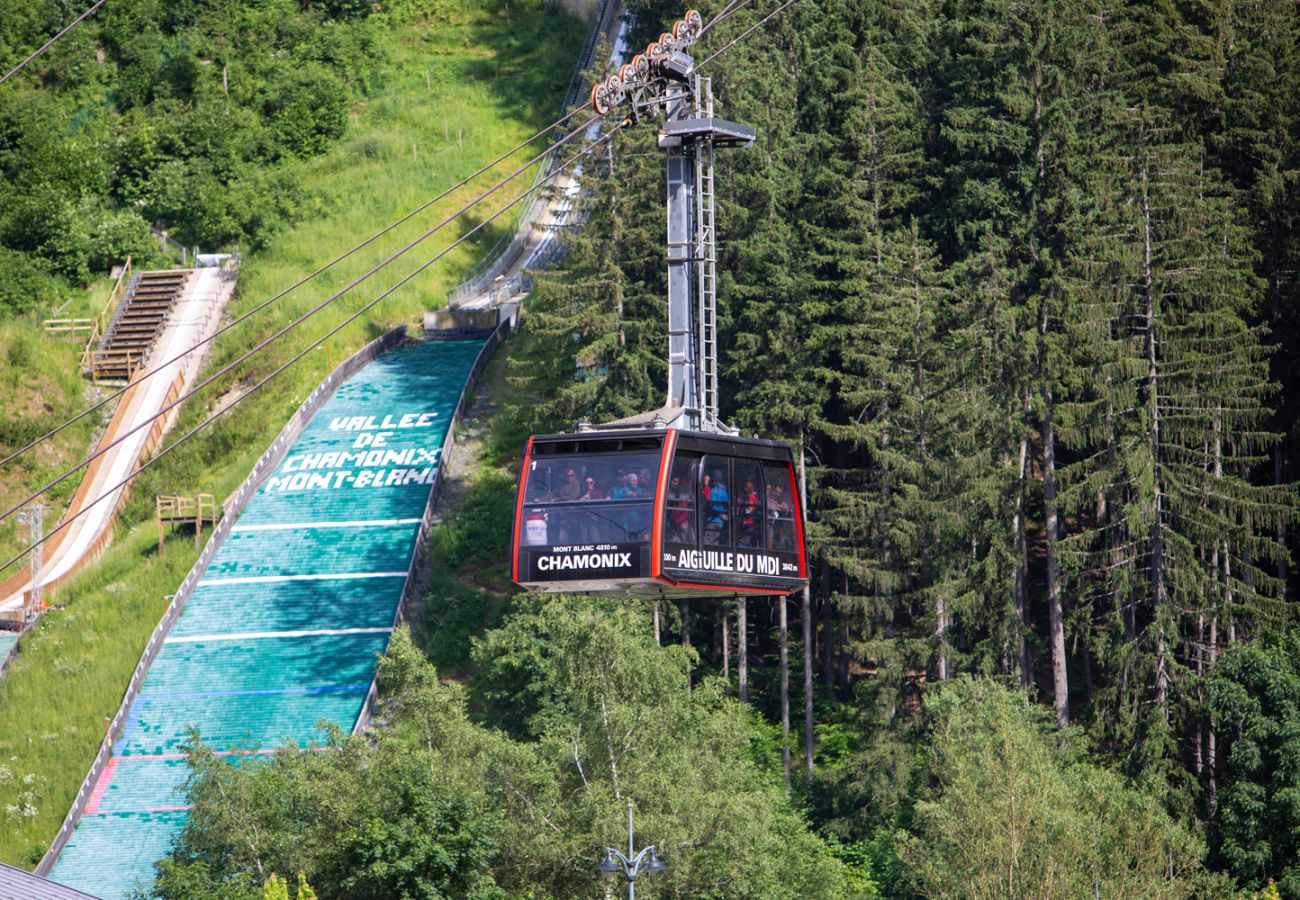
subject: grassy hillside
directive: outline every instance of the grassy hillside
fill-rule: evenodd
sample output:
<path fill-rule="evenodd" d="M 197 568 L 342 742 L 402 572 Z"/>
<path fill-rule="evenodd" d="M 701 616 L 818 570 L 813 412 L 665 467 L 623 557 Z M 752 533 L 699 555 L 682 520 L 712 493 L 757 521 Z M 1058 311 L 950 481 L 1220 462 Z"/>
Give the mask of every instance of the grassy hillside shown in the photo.
<path fill-rule="evenodd" d="M 536 399 L 520 391 L 508 378 L 509 362 L 531 345 L 530 335 L 526 331 L 513 333 L 485 369 L 463 423 L 458 425 L 456 443 L 448 463 L 439 508 L 442 520 L 432 533 L 432 562 L 426 594 L 426 609 L 415 611 L 416 639 L 443 677 L 462 680 L 471 672 L 471 640 L 502 621 L 511 609 L 511 598 L 518 590 L 511 580 L 508 559 L 508 530 L 500 526 L 513 515 L 515 487 L 518 476 L 519 451 L 527 437 L 525 409 Z"/>
<path fill-rule="evenodd" d="M 102 390 L 85 382 L 76 372 L 82 344 L 48 340 L 42 334 L 36 319 L 9 321 L 0 326 L 0 447 L 5 455 L 39 437 L 102 397 Z M 97 415 L 88 417 L 49 442 L 0 469 L 0 501 L 6 509 L 47 481 L 53 474 L 76 463 L 104 419 Z M 28 526 L 6 523 L 0 526 L 0 563 L 27 546 Z M 70 497 L 78 482 L 74 478 L 56 487 L 44 502 L 60 508 Z"/>
<path fill-rule="evenodd" d="M 159 559 L 152 516 L 154 493 L 212 491 L 222 498 L 234 489 L 288 416 L 327 370 L 371 338 L 444 302 L 445 290 L 501 231 L 486 228 L 481 240 L 457 251 L 330 341 L 328 351 L 313 354 L 139 479 L 104 559 L 61 590 L 57 602 L 67 606 L 46 616 L 0 683 L 0 860 L 17 865 L 34 865 L 55 833 L 102 738 L 105 720 L 115 712 L 130 673 L 165 603 L 197 555 L 189 535 L 174 536 Z M 351 111 L 347 135 L 325 155 L 300 163 L 308 213 L 304 222 L 279 234 L 265 250 L 246 258 L 233 314 L 255 305 L 520 141 L 554 118 L 584 32 L 581 22 L 516 3 L 502 14 L 466 12 L 450 27 L 407 26 L 390 36 L 384 85 Z M 429 227 L 497 177 L 490 173 L 221 339 L 208 369 L 228 361 Z M 449 228 L 395 266 L 189 405 L 173 437 L 203 419 L 220 399 L 234 396 L 463 232 Z M 71 373 L 75 354 L 67 347 L 42 343 L 35 320 L 16 323 L 0 336 L 0 354 L 25 345 L 40 377 L 50 422 L 80 407 L 84 387 Z M 68 435 L 61 449 L 3 485 L 7 494 L 36 480 L 89 442 L 90 427 Z M 31 396 L 30 384 L 11 380 L 0 386 L 0 406 L 16 396 Z M 510 197 L 505 191 L 478 214 L 486 215 Z"/>

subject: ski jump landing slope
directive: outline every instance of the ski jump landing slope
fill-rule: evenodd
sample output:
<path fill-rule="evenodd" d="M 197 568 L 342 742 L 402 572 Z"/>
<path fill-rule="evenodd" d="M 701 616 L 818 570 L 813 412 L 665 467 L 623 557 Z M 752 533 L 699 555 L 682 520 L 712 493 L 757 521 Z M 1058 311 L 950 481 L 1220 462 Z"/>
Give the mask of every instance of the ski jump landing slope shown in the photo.
<path fill-rule="evenodd" d="M 262 482 L 209 558 L 170 629 L 159 634 L 161 645 L 135 695 L 126 707 L 123 726 L 81 803 L 82 815 L 49 874 L 53 880 L 103 898 L 117 898 L 152 882 L 154 861 L 167 853 L 187 819 L 188 801 L 180 789 L 188 771 L 181 745 L 190 726 L 215 750 L 247 758 L 289 742 L 301 745 L 325 737 L 315 723 L 327 718 L 352 731 L 366 708 L 379 654 L 387 647 L 449 428 L 484 344 L 480 341 L 410 344 L 383 354 L 338 385 Z"/>
<path fill-rule="evenodd" d="M 143 373 L 147 378 L 138 375 L 123 394 L 98 446 L 107 447 L 121 438 L 121 442 L 90 464 L 61 521 L 72 521 L 43 547 L 42 587 L 50 590 L 96 556 L 109 541 L 114 520 L 125 498 L 127 487 L 114 487 L 134 473 L 155 448 L 180 411 L 179 407 L 149 426 L 147 421 L 179 396 L 193 380 L 208 351 L 206 347 L 185 352 L 214 331 L 234 287 L 235 271 L 214 267 L 195 269 L 151 352 Z M 27 570 L 0 583 L 0 618 L 21 621 L 24 617 L 24 597 L 33 587 Z"/>

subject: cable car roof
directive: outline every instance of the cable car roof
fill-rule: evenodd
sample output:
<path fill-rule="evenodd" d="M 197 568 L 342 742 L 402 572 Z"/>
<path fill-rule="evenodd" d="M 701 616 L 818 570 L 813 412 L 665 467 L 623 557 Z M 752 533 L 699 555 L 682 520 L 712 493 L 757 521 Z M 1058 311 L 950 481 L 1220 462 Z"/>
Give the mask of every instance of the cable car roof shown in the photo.
<path fill-rule="evenodd" d="M 614 452 L 657 450 L 662 446 L 669 428 L 636 430 L 595 428 L 584 431 L 533 436 L 534 453 L 548 456 L 568 453 L 609 452 L 614 444 Z M 784 442 L 730 435 L 681 430 L 677 430 L 677 449 L 739 457 L 785 461 L 790 459 L 790 446 Z"/>

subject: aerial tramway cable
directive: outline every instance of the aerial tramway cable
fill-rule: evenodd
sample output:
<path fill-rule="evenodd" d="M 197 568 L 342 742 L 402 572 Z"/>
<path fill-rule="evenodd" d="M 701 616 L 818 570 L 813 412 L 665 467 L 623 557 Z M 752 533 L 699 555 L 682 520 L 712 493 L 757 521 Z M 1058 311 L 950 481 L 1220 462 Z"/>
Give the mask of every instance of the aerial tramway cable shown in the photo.
<path fill-rule="evenodd" d="M 753 127 L 717 117 L 710 78 L 703 76 L 689 51 L 702 32 L 700 15 L 692 9 L 634 59 L 592 89 L 593 109 L 608 116 L 625 109 L 625 123 L 658 122 L 658 145 L 665 157 L 667 368 L 665 400 L 661 406 L 599 424 L 584 420 L 567 431 L 529 436 L 521 455 L 511 542 L 511 579 L 527 591 L 655 598 L 721 597 L 730 594 L 784 595 L 808 587 L 808 572 L 799 483 L 789 443 L 742 436 L 719 417 L 715 187 L 715 150 L 753 145 L 758 135 Z M 706 60 L 736 45 L 794 2 L 790 0 Z"/>
<path fill-rule="evenodd" d="M 787 0 L 783 4 L 743 32 L 734 39 L 697 64 L 697 67 L 702 67 L 723 53 L 793 4 L 797 0 Z"/>
<path fill-rule="evenodd" d="M 223 367 L 134 427 L 67 470 L 0 514 L 1 521 L 103 455 L 134 434 L 165 415 L 191 397 L 340 298 L 358 284 L 393 262 L 477 204 L 493 194 L 515 177 L 559 147 L 583 134 L 583 129 L 576 129 L 568 135 L 524 164 L 416 238 L 363 275 L 336 292 Z"/>
<path fill-rule="evenodd" d="M 713 27 L 718 24 L 726 18 L 748 5 L 753 0 L 730 0 L 730 2 L 711 20 L 703 25 L 697 39 L 703 37 Z"/>
<path fill-rule="evenodd" d="M 268 299 L 257 305 L 186 349 L 142 374 L 136 384 L 143 382 L 242 323 L 303 285 L 359 251 L 516 153 L 524 147 L 564 124 L 590 106 L 587 101 L 440 193 Z M 132 385 L 126 385 L 0 460 L 0 467 L 9 463 L 90 415 L 123 396 Z M 753 1 L 751 0 L 732 0 L 729 4 L 701 29 L 701 35 Z M 375 268 L 348 287 L 345 292 L 379 270 Z M 595 117 L 582 124 L 578 130 L 585 129 Z M 82 19 L 105 1 L 101 0 Z"/>
<path fill-rule="evenodd" d="M 251 388 L 244 394 L 228 406 L 214 413 L 198 425 L 150 459 L 141 464 L 134 472 L 87 504 L 79 511 L 61 522 L 46 535 L 23 551 L 0 565 L 0 573 L 43 545 L 46 541 L 61 531 L 87 511 L 129 483 L 140 473 L 213 422 L 222 415 L 232 409 L 286 369 L 388 296 L 476 233 L 527 197 L 535 193 L 547 182 L 551 180 L 566 168 L 581 158 L 589 154 L 597 147 L 609 140 L 617 133 L 616 129 L 606 133 L 603 137 L 599 138 L 539 179 L 537 183 L 519 195 L 499 210 L 474 227 L 443 250 L 363 306 L 308 347 L 301 351 Z M 81 463 L 54 479 L 25 499 L 0 515 L 0 522 L 11 515 L 19 508 L 42 494 L 111 449 L 127 437 L 169 412 L 205 386 L 228 372 L 235 366 L 244 361 L 251 355 L 283 337 L 286 333 L 299 325 L 308 318 L 336 300 L 361 281 L 388 265 L 451 221 L 489 196 L 520 173 L 551 152 L 584 132 L 587 126 L 600 116 L 594 116 L 568 135 L 509 175 L 502 179 L 434 227 L 355 281 L 294 321 L 260 343 L 254 348 L 219 371 L 132 430 L 96 453 L 88 457 Z M 538 134 L 544 133 L 586 108 L 590 102 L 574 110 Z M 708 59 L 713 59 L 740 41 L 738 37 Z M 729 13 L 725 11 L 707 24 L 712 25 L 722 20 Z M 785 4 L 773 13 L 768 18 L 790 5 L 794 0 L 788 0 Z M 742 38 L 755 29 L 751 28 L 741 36 Z M 516 147 L 510 154 L 520 148 Z M 734 8 L 740 9 L 743 4 Z"/>
<path fill-rule="evenodd" d="M 52 38 L 22 61 L 2 77 L 0 77 L 0 84 L 4 83 L 20 71 L 74 28 L 101 7 L 108 0 L 99 0 L 76 19 L 60 31 Z"/>
<path fill-rule="evenodd" d="M 365 304 L 328 332 L 288 360 L 258 382 L 233 403 L 217 411 L 145 462 L 131 474 L 103 492 L 26 549 L 0 564 L 1 573 L 53 537 L 86 512 L 130 483 L 134 478 L 263 387 L 328 339 L 361 316 L 493 221 L 525 199 L 538 191 L 544 184 L 612 138 L 617 131 L 611 130 L 572 156 L 499 210 L 493 213 L 452 243 Z"/>
<path fill-rule="evenodd" d="M 544 128 L 506 152 L 343 253 L 335 257 L 298 281 L 244 313 L 186 349 L 142 374 L 136 382 L 120 389 L 0 460 L 0 467 L 8 463 L 58 434 L 67 428 L 122 396 L 129 388 L 144 381 L 212 341 L 362 249 L 513 155 L 524 147 L 568 121 L 586 108 L 590 104 L 584 104 Z M 373 269 L 360 280 L 365 280 L 378 269 Z"/>

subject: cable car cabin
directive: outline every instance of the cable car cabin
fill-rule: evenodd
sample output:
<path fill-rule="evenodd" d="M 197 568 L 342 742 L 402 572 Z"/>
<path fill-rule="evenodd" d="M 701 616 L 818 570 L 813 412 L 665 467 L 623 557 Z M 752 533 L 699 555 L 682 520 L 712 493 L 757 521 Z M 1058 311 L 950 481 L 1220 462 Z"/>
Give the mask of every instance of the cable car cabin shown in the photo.
<path fill-rule="evenodd" d="M 525 453 L 517 500 L 512 544 L 514 581 L 532 591 L 582 593 L 607 592 L 666 597 L 716 596 L 720 593 L 789 594 L 807 584 L 802 520 L 790 448 L 783 443 L 663 428 L 652 432 L 598 431 L 530 437 Z"/>

